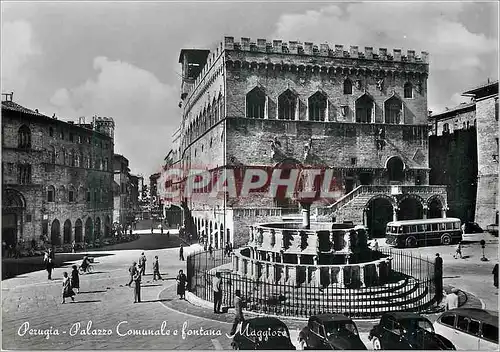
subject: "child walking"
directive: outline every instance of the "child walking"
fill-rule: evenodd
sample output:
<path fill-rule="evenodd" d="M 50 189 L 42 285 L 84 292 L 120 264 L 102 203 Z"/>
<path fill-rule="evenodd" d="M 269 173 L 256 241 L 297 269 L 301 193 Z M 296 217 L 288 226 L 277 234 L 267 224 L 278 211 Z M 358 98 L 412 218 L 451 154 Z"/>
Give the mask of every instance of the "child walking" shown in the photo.
<path fill-rule="evenodd" d="M 78 269 L 76 265 L 73 265 L 72 267 L 73 269 L 71 273 L 71 286 L 72 288 L 77 290 L 77 293 L 79 293 L 79 276 Z"/>
<path fill-rule="evenodd" d="M 63 292 L 62 290 L 63 298 L 62 302 L 64 305 L 65 301 L 65 298 L 70 297 L 74 303 L 74 298 L 75 294 L 71 286 L 69 277 L 67 272 L 64 272 L 63 275 L 63 283 L 62 281 L 63 287 Z"/>
<path fill-rule="evenodd" d="M 163 280 L 160 274 L 158 258 L 158 256 L 155 256 L 155 259 L 153 263 L 153 281 L 156 281 L 156 277 L 158 277 L 158 280 Z"/>
<path fill-rule="evenodd" d="M 456 253 L 454 254 L 454 258 L 457 259 L 458 255 L 461 259 L 463 258 L 462 255 L 462 242 L 459 242 L 456 249 Z"/>

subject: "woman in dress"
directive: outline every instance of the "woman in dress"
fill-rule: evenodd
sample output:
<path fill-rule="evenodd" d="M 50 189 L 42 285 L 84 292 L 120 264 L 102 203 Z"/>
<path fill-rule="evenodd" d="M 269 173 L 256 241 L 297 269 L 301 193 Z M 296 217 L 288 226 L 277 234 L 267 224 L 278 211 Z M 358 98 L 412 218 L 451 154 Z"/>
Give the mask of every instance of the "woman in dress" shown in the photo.
<path fill-rule="evenodd" d="M 185 299 L 185 294 L 187 279 L 186 275 L 183 272 L 183 270 L 180 270 L 176 280 L 177 280 L 177 293 L 180 297 L 180 299 Z"/>
<path fill-rule="evenodd" d="M 73 265 L 72 268 L 73 269 L 71 273 L 71 286 L 72 288 L 77 290 L 77 293 L 79 293 L 79 274 L 78 269 L 76 265 Z"/>
<path fill-rule="evenodd" d="M 65 298 L 70 297 L 74 303 L 74 298 L 75 294 L 71 286 L 70 280 L 67 272 L 64 272 L 63 277 L 63 283 L 62 281 L 63 287 L 63 298 L 62 302 L 64 305 L 65 301 Z"/>

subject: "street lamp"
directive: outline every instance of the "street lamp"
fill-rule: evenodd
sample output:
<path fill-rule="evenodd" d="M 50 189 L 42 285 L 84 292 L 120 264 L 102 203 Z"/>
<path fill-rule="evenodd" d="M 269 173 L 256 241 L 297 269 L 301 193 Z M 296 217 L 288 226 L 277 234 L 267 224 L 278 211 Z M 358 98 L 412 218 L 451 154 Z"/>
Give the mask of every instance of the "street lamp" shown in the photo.
<path fill-rule="evenodd" d="M 485 241 L 483 238 L 480 242 L 482 249 L 482 258 L 479 260 L 484 261 L 488 261 L 488 260 L 485 256 L 484 252 L 485 246 Z"/>

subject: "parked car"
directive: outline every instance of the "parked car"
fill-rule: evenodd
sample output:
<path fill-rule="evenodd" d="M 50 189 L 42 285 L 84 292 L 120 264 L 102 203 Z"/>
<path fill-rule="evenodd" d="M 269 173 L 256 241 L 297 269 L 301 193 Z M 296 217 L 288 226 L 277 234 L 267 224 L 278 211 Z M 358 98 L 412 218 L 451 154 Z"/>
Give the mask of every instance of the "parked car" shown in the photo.
<path fill-rule="evenodd" d="M 349 318 L 343 315 L 337 314 L 322 314 L 309 317 L 307 326 L 303 328 L 298 337 L 300 349 L 330 349 L 353 350 L 366 350 L 366 347 L 361 340 L 355 323 Z"/>
<path fill-rule="evenodd" d="M 457 308 L 445 312 L 440 315 L 434 324 L 435 331 L 448 339 L 460 350 L 499 350 L 498 339 L 499 326 L 498 321 L 498 312 L 489 311 L 481 309 L 465 308 Z"/>
<path fill-rule="evenodd" d="M 296 350 L 290 339 L 290 334 L 286 324 L 277 318 L 269 317 L 259 317 L 244 321 L 234 336 L 231 345 L 233 349 L 238 350 Z"/>
<path fill-rule="evenodd" d="M 395 349 L 400 350 L 414 349 L 433 350 L 455 350 L 455 346 L 447 338 L 435 333 L 432 323 L 426 318 L 415 313 L 407 312 L 393 312 L 386 313 L 381 317 L 380 322 L 371 329 L 368 338 L 372 342 L 374 350 L 391 350 Z"/>
<path fill-rule="evenodd" d="M 487 232 L 488 232 L 492 235 L 498 237 L 498 224 L 491 224 L 487 226 Z"/>

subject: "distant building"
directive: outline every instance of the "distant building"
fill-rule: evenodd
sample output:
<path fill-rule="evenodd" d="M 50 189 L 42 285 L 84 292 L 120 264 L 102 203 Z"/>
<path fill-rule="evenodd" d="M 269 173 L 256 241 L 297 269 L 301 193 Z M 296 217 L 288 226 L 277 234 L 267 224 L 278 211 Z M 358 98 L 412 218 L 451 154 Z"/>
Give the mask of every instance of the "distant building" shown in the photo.
<path fill-rule="evenodd" d="M 430 184 L 447 184 L 450 210 L 449 214 L 460 218 L 464 221 L 475 221 L 484 227 L 493 223 L 498 224 L 498 205 L 497 200 L 499 148 L 498 143 L 498 81 L 488 83 L 467 91 L 461 95 L 472 98 L 470 103 L 463 103 L 456 107 L 430 117 L 429 161 L 431 169 L 430 176 Z"/>
<path fill-rule="evenodd" d="M 70 248 L 73 241 L 81 245 L 84 241 L 90 244 L 99 239 L 110 235 L 113 205 L 112 190 L 113 175 L 111 162 L 113 157 L 114 141 L 114 122 L 112 118 L 94 117 L 91 122 L 86 123 L 84 118 L 80 118 L 78 122 L 66 121 L 44 115 L 15 103 L 11 94 L 3 94 L 2 104 L 2 239 L 7 245 L 31 248 L 34 243 L 38 246 L 66 246 L 66 250 Z"/>
<path fill-rule="evenodd" d="M 130 174 L 129 178 L 130 180 L 130 192 L 131 210 L 134 217 L 140 212 L 139 202 L 140 188 L 140 183 L 141 177 L 134 175 Z"/>
<path fill-rule="evenodd" d="M 131 178 L 128 159 L 119 154 L 115 154 L 114 157 L 114 204 L 113 221 L 122 225 L 129 225 L 135 218 L 132 201 Z"/>

